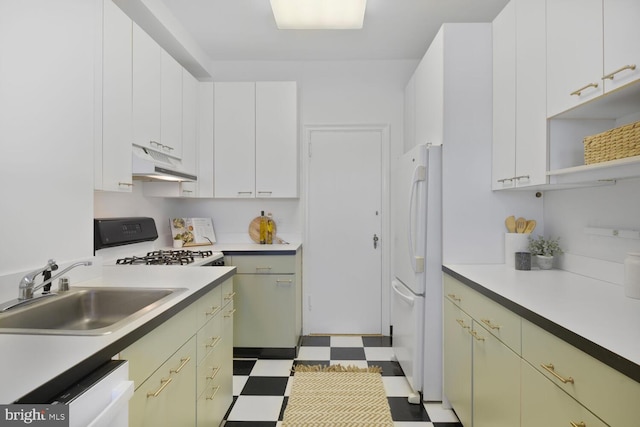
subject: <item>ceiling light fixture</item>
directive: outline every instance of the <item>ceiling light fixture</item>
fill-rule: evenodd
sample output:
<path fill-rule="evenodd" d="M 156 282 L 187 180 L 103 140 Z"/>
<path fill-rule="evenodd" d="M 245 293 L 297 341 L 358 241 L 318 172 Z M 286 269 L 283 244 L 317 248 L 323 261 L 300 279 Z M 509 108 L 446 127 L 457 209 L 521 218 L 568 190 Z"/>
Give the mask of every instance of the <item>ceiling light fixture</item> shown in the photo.
<path fill-rule="evenodd" d="M 270 0 L 272 9 L 278 29 L 362 29 L 364 17 L 366 5 L 366 0 Z"/>

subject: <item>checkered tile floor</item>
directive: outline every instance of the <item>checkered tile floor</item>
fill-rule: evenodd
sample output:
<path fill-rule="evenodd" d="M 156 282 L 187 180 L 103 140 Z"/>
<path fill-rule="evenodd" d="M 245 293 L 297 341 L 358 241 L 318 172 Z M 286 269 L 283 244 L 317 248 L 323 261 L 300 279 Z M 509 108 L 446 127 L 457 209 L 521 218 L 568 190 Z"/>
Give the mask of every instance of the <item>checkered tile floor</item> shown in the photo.
<path fill-rule="evenodd" d="M 234 401 L 226 417 L 225 427 L 280 427 L 291 387 L 293 366 L 300 364 L 321 365 L 338 364 L 365 367 L 372 365 L 383 367 L 383 381 L 387 394 L 395 427 L 462 427 L 453 412 L 442 408 L 439 403 L 430 403 L 423 405 L 410 405 L 406 399 L 411 390 L 398 363 L 392 360 L 392 351 L 389 337 L 329 336 L 308 336 L 303 337 L 297 360 L 267 359 L 234 359 L 233 389 Z"/>

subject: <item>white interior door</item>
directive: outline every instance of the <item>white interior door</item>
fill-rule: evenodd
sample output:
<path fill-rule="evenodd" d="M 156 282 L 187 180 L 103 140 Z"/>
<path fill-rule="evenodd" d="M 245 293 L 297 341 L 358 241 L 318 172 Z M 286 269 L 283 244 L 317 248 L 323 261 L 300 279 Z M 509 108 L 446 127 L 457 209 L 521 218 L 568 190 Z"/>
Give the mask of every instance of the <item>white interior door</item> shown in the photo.
<path fill-rule="evenodd" d="M 382 247 L 385 243 L 382 233 L 382 199 L 383 181 L 382 152 L 384 131 L 380 129 L 329 128 L 320 130 L 311 130 L 308 135 L 307 232 L 305 243 L 305 292 L 306 330 L 310 333 L 355 334 L 380 334 L 382 326 Z"/>

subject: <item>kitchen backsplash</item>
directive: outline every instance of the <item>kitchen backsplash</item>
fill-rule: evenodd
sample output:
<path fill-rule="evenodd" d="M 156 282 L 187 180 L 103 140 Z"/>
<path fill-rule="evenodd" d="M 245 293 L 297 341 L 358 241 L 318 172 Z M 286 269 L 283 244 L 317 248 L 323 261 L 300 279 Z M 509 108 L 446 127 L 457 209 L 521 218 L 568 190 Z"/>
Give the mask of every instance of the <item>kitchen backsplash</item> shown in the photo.
<path fill-rule="evenodd" d="M 615 185 L 579 189 L 548 191 L 544 193 L 544 210 L 545 232 L 546 236 L 561 236 L 560 242 L 565 252 L 571 255 L 616 263 L 622 264 L 627 252 L 640 252 L 640 240 L 596 235 L 585 232 L 587 228 L 597 228 L 627 230 L 640 230 L 640 199 L 639 195 L 640 179 L 619 180 Z M 585 271 L 584 275 L 592 275 Z"/>

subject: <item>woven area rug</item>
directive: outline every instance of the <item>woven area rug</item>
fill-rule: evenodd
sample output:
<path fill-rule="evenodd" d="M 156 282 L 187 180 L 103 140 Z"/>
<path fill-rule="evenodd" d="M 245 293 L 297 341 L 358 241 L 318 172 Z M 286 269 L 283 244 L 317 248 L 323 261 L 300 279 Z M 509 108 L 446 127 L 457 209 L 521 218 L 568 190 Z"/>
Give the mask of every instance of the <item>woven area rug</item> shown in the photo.
<path fill-rule="evenodd" d="M 298 365 L 294 373 L 292 388 L 284 414 L 283 427 L 394 427 L 381 375 L 381 369 L 376 367 L 365 368 L 343 367 L 339 365 L 325 366 L 312 366 Z"/>

